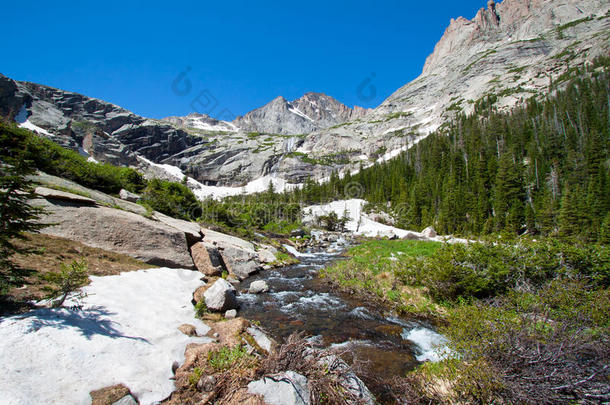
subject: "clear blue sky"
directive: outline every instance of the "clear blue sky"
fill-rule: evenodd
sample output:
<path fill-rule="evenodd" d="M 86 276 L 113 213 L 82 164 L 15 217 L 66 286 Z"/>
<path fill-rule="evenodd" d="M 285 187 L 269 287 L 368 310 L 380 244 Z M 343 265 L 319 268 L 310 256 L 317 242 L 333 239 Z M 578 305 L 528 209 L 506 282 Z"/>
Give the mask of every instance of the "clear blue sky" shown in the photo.
<path fill-rule="evenodd" d="M 171 115 L 185 115 L 192 111 L 191 101 L 202 92 L 215 98 L 204 108 L 203 95 L 197 109 L 205 113 L 215 104 L 210 116 L 218 116 L 222 112 L 240 116 L 280 95 L 292 100 L 309 91 L 323 92 L 350 106 L 375 107 L 394 91 L 420 74 L 426 57 L 430 54 L 453 16 L 474 17 L 478 9 L 486 5 L 487 0 L 385 1 L 240 1 L 102 1 L 47 1 L 4 2 L 2 8 L 0 72 L 14 79 L 36 82 L 113 102 L 143 116 L 160 118 Z M 187 67 L 192 90 L 185 96 L 172 91 L 173 79 Z M 368 77 L 376 90 L 374 98 L 366 86 L 358 93 L 358 87 Z M 177 87 L 185 92 L 184 81 Z"/>

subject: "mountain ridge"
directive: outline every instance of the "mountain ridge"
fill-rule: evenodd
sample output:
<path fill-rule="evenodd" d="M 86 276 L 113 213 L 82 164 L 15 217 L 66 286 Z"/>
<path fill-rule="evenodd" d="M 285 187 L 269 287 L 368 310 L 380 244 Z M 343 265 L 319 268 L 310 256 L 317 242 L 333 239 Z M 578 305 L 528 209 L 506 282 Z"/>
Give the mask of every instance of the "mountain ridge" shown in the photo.
<path fill-rule="evenodd" d="M 501 3 L 490 2 L 471 21 L 462 17 L 452 20 L 426 62 L 420 76 L 397 90 L 373 110 L 347 107 L 328 95 L 310 92 L 291 102 L 281 96 L 230 123 L 199 114 L 155 120 L 138 116 L 113 104 L 45 86 L 0 77 L 0 112 L 11 119 L 19 116 L 23 122 L 61 144 L 91 155 L 94 159 L 118 164 L 148 167 L 138 155 L 157 163 L 177 166 L 187 174 L 207 185 L 240 186 L 263 176 L 273 175 L 293 183 L 302 182 L 310 177 L 322 178 L 334 171 L 352 170 L 394 157 L 458 115 L 471 113 L 482 100 L 494 96 L 493 108 L 506 109 L 530 97 L 543 94 L 553 81 L 559 80 L 575 66 L 583 65 L 598 56 L 610 54 L 610 4 L 600 0 L 505 0 Z"/>

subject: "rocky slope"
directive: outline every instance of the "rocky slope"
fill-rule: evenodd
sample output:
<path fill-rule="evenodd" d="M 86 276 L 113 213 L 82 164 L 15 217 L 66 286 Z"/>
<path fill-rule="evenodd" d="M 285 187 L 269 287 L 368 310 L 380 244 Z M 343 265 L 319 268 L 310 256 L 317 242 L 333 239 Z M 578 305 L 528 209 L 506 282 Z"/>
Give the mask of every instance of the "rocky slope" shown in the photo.
<path fill-rule="evenodd" d="M 471 20 L 460 17 L 452 21 L 433 52 L 426 61 L 421 76 L 399 89 L 374 110 L 352 109 L 323 94 L 309 93 L 291 102 L 280 97 L 230 123 L 199 114 L 155 120 L 143 118 L 110 103 L 32 83 L 14 81 L 0 75 L 0 114 L 97 160 L 140 167 L 158 176 L 158 172 L 139 155 L 154 162 L 176 166 L 203 184 L 241 186 L 262 176 L 275 175 L 297 184 L 309 176 L 324 177 L 334 170 L 352 168 L 391 158 L 440 127 L 457 113 L 471 113 L 476 103 L 492 93 L 497 96 L 496 107 L 507 108 L 521 100 L 544 92 L 552 81 L 560 82 L 571 68 L 610 52 L 610 4 L 605 0 L 505 0 L 497 4 L 492 1 Z"/>

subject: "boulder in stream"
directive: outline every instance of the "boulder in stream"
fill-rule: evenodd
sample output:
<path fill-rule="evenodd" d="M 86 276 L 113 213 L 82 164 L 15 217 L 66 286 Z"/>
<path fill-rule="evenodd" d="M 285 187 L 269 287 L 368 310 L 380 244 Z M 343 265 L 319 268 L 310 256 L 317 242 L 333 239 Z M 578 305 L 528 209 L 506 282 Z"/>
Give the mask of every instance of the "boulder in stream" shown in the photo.
<path fill-rule="evenodd" d="M 266 292 L 270 289 L 269 288 L 267 284 L 264 280 L 258 280 L 251 283 L 249 289 L 249 293 L 252 294 L 257 294 L 261 293 Z"/>

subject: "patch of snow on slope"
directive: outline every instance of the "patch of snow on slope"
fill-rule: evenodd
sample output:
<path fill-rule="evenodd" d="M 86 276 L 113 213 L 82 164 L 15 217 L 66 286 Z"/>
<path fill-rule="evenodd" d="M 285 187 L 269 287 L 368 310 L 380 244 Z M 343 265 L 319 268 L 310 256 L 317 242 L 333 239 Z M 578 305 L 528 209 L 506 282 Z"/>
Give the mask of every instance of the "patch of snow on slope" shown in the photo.
<path fill-rule="evenodd" d="M 88 295 L 84 300 L 82 310 L 52 309 L 38 309 L 22 315 L 7 317 L 0 320 L 0 350 L 2 354 L 0 388 L 3 398 L 0 402 L 7 405 L 28 404 L 85 404 L 91 402 L 89 391 L 124 382 L 143 404 L 158 403 L 174 391 L 171 367 L 174 361 L 183 362 L 186 344 L 196 342 L 208 342 L 210 338 L 190 338 L 176 329 L 183 323 L 193 324 L 202 335 L 210 329 L 196 318 L 191 301 L 193 291 L 202 284 L 195 271 L 162 268 L 123 273 L 115 276 L 91 277 L 91 284 L 83 289 Z"/>
<path fill-rule="evenodd" d="M 334 201 L 324 205 L 315 205 L 309 206 L 303 209 L 304 215 L 303 222 L 314 223 L 316 217 L 334 212 L 339 218 L 347 216 L 349 219 L 346 225 L 346 230 L 356 235 L 368 237 L 394 237 L 403 238 L 407 236 L 414 237 L 425 240 L 453 243 L 468 243 L 469 241 L 465 239 L 460 239 L 449 236 L 439 236 L 432 238 L 427 238 L 421 233 L 402 229 L 377 222 L 369 218 L 363 210 L 366 201 L 361 199 L 346 200 Z"/>
<path fill-rule="evenodd" d="M 302 186 L 301 184 L 297 184 L 289 183 L 283 179 L 268 175 L 259 178 L 248 183 L 242 187 L 216 186 L 211 186 L 205 185 L 198 181 L 192 178 L 187 176 L 187 184 L 193 191 L 197 198 L 201 200 L 208 198 L 220 199 L 225 197 L 246 194 L 251 194 L 266 191 L 272 182 L 275 192 L 280 192 L 289 191 Z M 184 172 L 178 167 L 166 164 L 158 164 L 140 156 L 139 158 L 146 163 L 152 166 L 159 168 L 163 170 L 177 181 L 182 181 L 185 176 Z"/>
<path fill-rule="evenodd" d="M 25 122 L 18 125 L 20 128 L 24 128 L 29 130 L 43 134 L 43 135 L 52 136 L 52 134 L 46 130 L 42 128 L 35 125 L 28 120 L 25 121 Z"/>
<path fill-rule="evenodd" d="M 308 120 L 313 122 L 314 120 L 299 110 L 298 108 L 294 107 L 289 107 L 289 111 Z"/>

